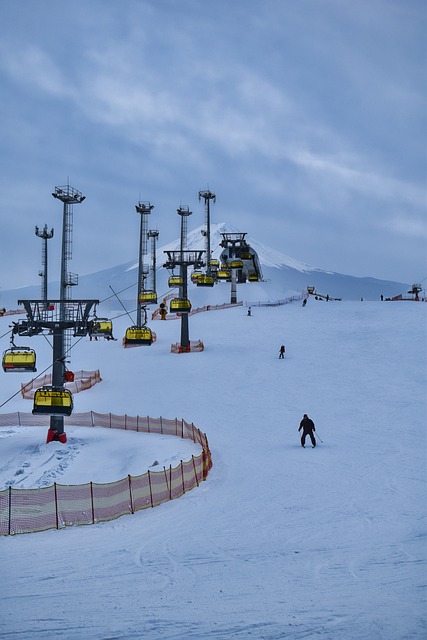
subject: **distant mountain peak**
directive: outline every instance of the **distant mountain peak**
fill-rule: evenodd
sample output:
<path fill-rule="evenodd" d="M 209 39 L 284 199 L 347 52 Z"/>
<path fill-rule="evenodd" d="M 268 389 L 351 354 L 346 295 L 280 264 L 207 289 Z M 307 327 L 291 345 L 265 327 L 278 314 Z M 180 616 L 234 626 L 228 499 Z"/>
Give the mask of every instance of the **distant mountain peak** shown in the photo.
<path fill-rule="evenodd" d="M 270 267 L 279 269 L 284 267 L 288 267 L 301 272 L 310 272 L 319 270 L 307 264 L 292 258 L 273 249 L 266 247 L 255 240 L 248 235 L 245 238 L 248 243 L 256 252 L 262 266 Z M 220 244 L 222 240 L 222 233 L 245 233 L 224 222 L 210 224 L 212 257 L 218 259 L 222 250 Z M 205 247 L 205 240 L 202 233 L 205 229 L 205 225 L 201 225 L 187 234 L 187 250 L 203 250 Z M 158 260 L 162 259 L 165 250 L 178 250 L 180 247 L 180 238 L 166 245 L 161 247 L 157 250 Z"/>

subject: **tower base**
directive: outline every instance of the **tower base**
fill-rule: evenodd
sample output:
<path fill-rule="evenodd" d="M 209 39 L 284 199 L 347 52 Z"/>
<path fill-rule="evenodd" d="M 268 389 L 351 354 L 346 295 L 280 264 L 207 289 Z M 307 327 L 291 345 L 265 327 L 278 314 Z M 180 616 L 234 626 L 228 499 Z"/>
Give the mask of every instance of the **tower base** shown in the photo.
<path fill-rule="evenodd" d="M 203 341 L 199 340 L 197 341 L 190 341 L 190 344 L 186 346 L 182 346 L 179 342 L 171 345 L 171 353 L 180 353 L 199 352 L 204 350 L 204 346 Z"/>
<path fill-rule="evenodd" d="M 49 443 L 53 441 L 58 441 L 64 444 L 67 442 L 67 436 L 65 432 L 58 434 L 58 432 L 52 429 L 48 429 L 46 443 Z"/>

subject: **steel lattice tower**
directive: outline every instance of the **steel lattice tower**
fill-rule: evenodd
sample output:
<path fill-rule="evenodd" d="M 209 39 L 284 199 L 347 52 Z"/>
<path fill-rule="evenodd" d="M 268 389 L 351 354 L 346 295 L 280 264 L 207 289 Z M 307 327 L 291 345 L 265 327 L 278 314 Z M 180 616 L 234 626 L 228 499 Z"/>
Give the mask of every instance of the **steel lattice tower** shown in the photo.
<path fill-rule="evenodd" d="M 144 324 L 146 320 L 146 307 L 140 303 L 139 298 L 140 293 L 145 289 L 145 281 L 149 271 L 149 267 L 144 263 L 144 259 L 147 254 L 148 226 L 148 216 L 154 207 L 150 202 L 139 202 L 135 207 L 137 213 L 140 214 L 140 228 L 139 251 L 138 283 L 137 298 L 137 327 L 142 327 L 142 310 L 144 310 Z"/>
<path fill-rule="evenodd" d="M 203 197 L 205 208 L 205 218 L 206 230 L 201 232 L 205 238 L 206 271 L 207 276 L 211 274 L 211 267 L 210 263 L 211 257 L 210 234 L 210 200 L 214 203 L 216 202 L 216 195 L 209 190 L 199 191 L 199 202 Z"/>
<path fill-rule="evenodd" d="M 42 278 L 41 292 L 41 296 L 42 300 L 47 301 L 48 285 L 48 261 L 47 244 L 47 240 L 52 238 L 54 234 L 54 230 L 53 227 L 49 233 L 46 223 L 42 231 L 40 231 L 39 227 L 35 226 L 35 235 L 42 239 L 42 270 L 38 273 Z"/>

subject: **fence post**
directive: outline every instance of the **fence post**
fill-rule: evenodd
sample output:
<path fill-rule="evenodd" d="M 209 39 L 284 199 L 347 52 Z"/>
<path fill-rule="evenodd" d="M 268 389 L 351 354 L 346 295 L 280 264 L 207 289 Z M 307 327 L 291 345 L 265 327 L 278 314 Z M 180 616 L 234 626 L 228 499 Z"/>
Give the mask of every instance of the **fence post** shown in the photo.
<path fill-rule="evenodd" d="M 109 416 L 109 422 L 110 422 L 109 426 L 111 429 L 112 419 L 112 415 L 110 411 Z"/>
<path fill-rule="evenodd" d="M 9 510 L 8 532 L 8 535 L 11 535 L 11 520 L 12 502 L 12 496 L 11 491 L 12 493 L 12 488 L 10 484 L 9 486 L 9 498 L 8 502 Z"/>
<path fill-rule="evenodd" d="M 163 420 L 161 415 L 160 417 L 160 422 L 161 434 L 163 434 Z"/>
<path fill-rule="evenodd" d="M 150 471 L 148 470 L 147 472 L 148 476 L 150 492 L 151 507 L 155 506 L 153 504 L 152 486 L 151 483 Z"/>
<path fill-rule="evenodd" d="M 165 479 L 166 486 L 168 490 L 169 494 L 169 499 L 171 499 L 171 489 L 167 478 L 166 469 L 167 468 L 163 467 Z"/>
<path fill-rule="evenodd" d="M 194 472 L 196 483 L 198 488 L 199 484 L 197 476 L 196 468 L 195 466 L 194 455 L 192 455 L 192 460 Z"/>
<path fill-rule="evenodd" d="M 55 506 L 56 524 L 56 528 L 59 529 L 58 507 L 57 496 L 57 484 L 58 483 L 54 482 L 54 492 Z"/>
<path fill-rule="evenodd" d="M 203 449 L 202 454 L 202 458 L 203 476 L 203 480 L 206 480 L 207 476 L 207 464 L 206 457 L 207 455 L 205 449 Z"/>
<path fill-rule="evenodd" d="M 90 413 L 92 426 L 93 428 L 94 424 L 93 412 L 92 409 Z"/>
<path fill-rule="evenodd" d="M 181 419 L 181 438 L 184 438 L 184 419 Z"/>
<path fill-rule="evenodd" d="M 139 432 L 139 415 L 137 415 L 136 418 L 136 431 Z"/>
<path fill-rule="evenodd" d="M 149 434 L 150 432 L 150 419 L 148 415 L 147 417 L 147 428 Z"/>
<path fill-rule="evenodd" d="M 181 460 L 180 462 L 181 466 L 181 470 L 182 484 L 183 494 L 185 494 L 185 489 L 184 474 L 183 461 Z"/>
<path fill-rule="evenodd" d="M 130 498 L 130 502 L 131 512 L 132 514 L 136 511 L 134 511 L 134 506 L 132 493 L 131 476 L 132 475 L 128 474 L 128 479 Z"/>
<path fill-rule="evenodd" d="M 93 484 L 92 481 L 90 481 L 90 488 L 91 498 L 92 516 L 92 524 L 96 523 L 95 522 L 94 507 Z"/>
<path fill-rule="evenodd" d="M 125 414 L 124 417 L 124 427 L 126 431 L 127 429 L 127 414 Z"/>

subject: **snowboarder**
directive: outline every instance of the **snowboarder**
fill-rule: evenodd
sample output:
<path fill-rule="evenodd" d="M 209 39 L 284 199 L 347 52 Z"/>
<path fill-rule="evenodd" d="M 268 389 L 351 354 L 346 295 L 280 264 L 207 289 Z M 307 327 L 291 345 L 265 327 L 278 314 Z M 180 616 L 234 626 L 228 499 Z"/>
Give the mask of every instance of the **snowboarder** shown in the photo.
<path fill-rule="evenodd" d="M 279 353 L 279 359 L 284 359 L 285 353 L 285 347 L 283 344 L 280 348 Z"/>
<path fill-rule="evenodd" d="M 304 449 L 305 445 L 305 440 L 307 435 L 310 437 L 313 449 L 316 445 L 316 441 L 314 435 L 315 427 L 314 423 L 305 413 L 298 429 L 299 432 L 303 428 L 301 439 L 301 445 Z"/>
<path fill-rule="evenodd" d="M 249 307 L 247 312 L 247 316 L 251 316 L 251 307 Z"/>
<path fill-rule="evenodd" d="M 303 301 L 302 306 L 305 307 L 307 302 L 307 301 L 306 297 Z"/>

